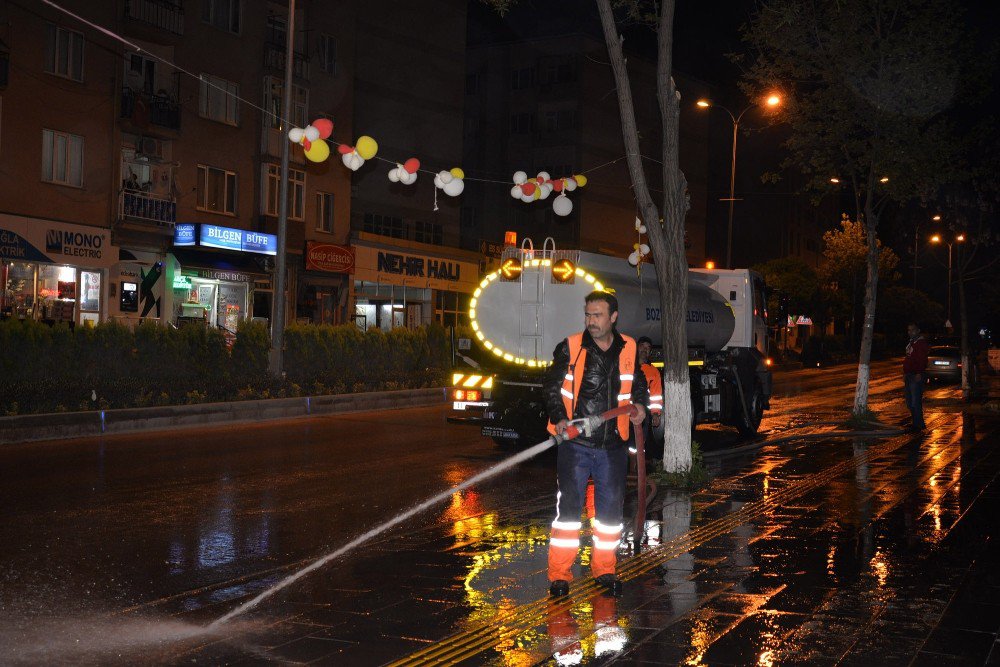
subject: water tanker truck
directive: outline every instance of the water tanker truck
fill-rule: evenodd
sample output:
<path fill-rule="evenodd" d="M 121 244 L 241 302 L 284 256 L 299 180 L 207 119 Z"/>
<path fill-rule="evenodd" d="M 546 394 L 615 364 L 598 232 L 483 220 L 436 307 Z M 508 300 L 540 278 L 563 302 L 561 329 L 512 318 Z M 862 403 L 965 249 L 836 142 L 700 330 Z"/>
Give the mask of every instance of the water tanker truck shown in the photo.
<path fill-rule="evenodd" d="M 500 260 L 500 268 L 484 276 L 470 303 L 471 344 L 457 345 L 462 363 L 456 365 L 450 390 L 453 412 L 448 421 L 478 425 L 483 435 L 502 443 L 532 444 L 546 438 L 547 415 L 541 386 L 555 347 L 565 336 L 583 330 L 584 296 L 599 288 L 614 293 L 619 303 L 618 330 L 637 339 L 647 335 L 654 343 L 653 364 L 662 366 L 659 294 L 652 266 L 633 267 L 623 258 L 570 250 L 556 250 L 550 240 L 540 252 L 527 241 L 520 247 L 506 247 Z M 693 425 L 715 423 L 736 427 L 742 435 L 754 435 L 769 404 L 772 383 L 767 361 L 766 295 L 763 277 L 749 270 L 689 269 L 686 322 Z"/>

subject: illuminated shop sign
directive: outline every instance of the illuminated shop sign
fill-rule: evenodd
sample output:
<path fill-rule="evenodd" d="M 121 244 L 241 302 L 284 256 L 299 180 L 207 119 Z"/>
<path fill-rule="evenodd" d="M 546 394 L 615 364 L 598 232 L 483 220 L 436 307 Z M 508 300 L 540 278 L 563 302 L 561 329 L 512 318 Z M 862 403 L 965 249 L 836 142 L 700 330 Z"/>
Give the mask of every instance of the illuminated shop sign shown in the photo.
<path fill-rule="evenodd" d="M 173 243 L 175 247 L 189 246 L 193 246 L 197 245 L 196 229 L 196 225 L 192 223 L 181 223 L 175 225 L 174 241 Z"/>
<path fill-rule="evenodd" d="M 175 225 L 174 246 L 196 246 L 215 248 L 234 251 L 271 255 L 277 255 L 277 236 L 271 234 L 207 224 L 182 223 Z"/>
<path fill-rule="evenodd" d="M 378 272 L 404 275 L 410 277 L 424 277 L 456 282 L 460 279 L 461 269 L 459 262 L 453 262 L 420 256 L 415 256 L 384 252 L 378 252 L 377 267 Z"/>

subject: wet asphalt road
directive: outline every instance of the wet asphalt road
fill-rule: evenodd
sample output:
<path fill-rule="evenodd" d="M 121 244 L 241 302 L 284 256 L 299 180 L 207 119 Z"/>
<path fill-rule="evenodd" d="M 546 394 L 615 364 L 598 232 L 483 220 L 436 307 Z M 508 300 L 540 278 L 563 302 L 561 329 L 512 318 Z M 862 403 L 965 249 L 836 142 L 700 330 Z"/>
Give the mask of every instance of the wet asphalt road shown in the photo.
<path fill-rule="evenodd" d="M 205 633 L 204 626 L 259 591 L 423 499 L 509 456 L 470 428 L 444 424 L 444 409 L 432 408 L 95 439 L 6 446 L 0 452 L 0 664 L 287 664 L 376 665 L 413 656 L 407 664 L 606 664 L 905 664 L 916 663 L 981 664 L 988 659 L 1000 622 L 1000 578 L 994 577 L 998 460 L 993 425 L 965 418 L 954 409 L 954 387 L 933 388 L 927 395 L 930 435 L 870 440 L 834 438 L 767 444 L 789 435 L 822 431 L 850 404 L 854 366 L 780 373 L 760 448 L 733 457 L 708 459 L 716 476 L 709 488 L 695 495 L 660 492 L 651 505 L 639 547 L 624 545 L 619 556 L 627 593 L 618 601 L 595 595 L 584 578 L 560 604 L 545 600 L 545 559 L 553 482 L 552 457 L 542 456 L 460 494 L 310 574 L 221 629 Z M 870 404 L 890 421 L 902 419 L 896 364 L 876 365 Z M 740 443 L 728 430 L 700 429 L 698 438 L 707 451 Z"/>

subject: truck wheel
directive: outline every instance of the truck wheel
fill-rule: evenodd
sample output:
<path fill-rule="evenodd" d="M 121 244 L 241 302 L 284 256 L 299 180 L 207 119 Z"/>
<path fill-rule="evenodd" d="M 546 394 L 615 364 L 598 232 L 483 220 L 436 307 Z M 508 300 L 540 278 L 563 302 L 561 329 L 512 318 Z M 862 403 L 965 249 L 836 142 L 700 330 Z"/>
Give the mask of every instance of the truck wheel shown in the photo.
<path fill-rule="evenodd" d="M 759 428 L 763 414 L 763 407 L 764 399 L 762 387 L 758 382 L 755 382 L 753 390 L 749 397 L 748 403 L 749 423 L 741 414 L 736 425 L 739 433 L 744 436 L 752 436 L 756 434 Z"/>

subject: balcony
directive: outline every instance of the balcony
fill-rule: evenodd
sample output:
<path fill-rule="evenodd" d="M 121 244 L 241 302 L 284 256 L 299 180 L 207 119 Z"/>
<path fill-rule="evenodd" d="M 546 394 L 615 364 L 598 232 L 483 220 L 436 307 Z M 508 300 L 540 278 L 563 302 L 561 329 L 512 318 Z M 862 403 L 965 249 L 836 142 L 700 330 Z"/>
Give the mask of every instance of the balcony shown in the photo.
<path fill-rule="evenodd" d="M 120 193 L 119 204 L 119 220 L 136 220 L 153 223 L 159 226 L 168 227 L 171 233 L 176 221 L 176 203 L 168 196 L 130 190 L 125 190 Z"/>
<path fill-rule="evenodd" d="M 184 13 L 181 5 L 167 0 L 125 0 L 125 7 L 124 14 L 125 18 L 141 22 L 180 35 L 184 35 Z"/>
<path fill-rule="evenodd" d="M 265 44 L 264 55 L 264 66 L 282 74 L 284 73 L 286 57 L 285 46 L 278 43 L 270 42 Z M 303 54 L 297 51 L 293 53 L 293 77 L 304 80 L 308 80 L 310 72 L 310 60 Z"/>
<path fill-rule="evenodd" d="M 122 88 L 120 118 L 129 120 L 140 132 L 146 129 L 150 124 L 173 130 L 179 130 L 181 117 L 180 106 L 175 100 L 176 96 L 171 95 L 162 89 L 156 94 L 151 94 L 126 86 Z"/>

